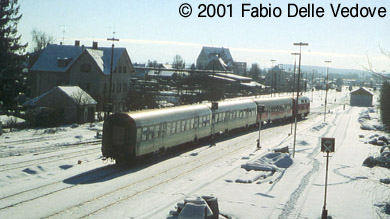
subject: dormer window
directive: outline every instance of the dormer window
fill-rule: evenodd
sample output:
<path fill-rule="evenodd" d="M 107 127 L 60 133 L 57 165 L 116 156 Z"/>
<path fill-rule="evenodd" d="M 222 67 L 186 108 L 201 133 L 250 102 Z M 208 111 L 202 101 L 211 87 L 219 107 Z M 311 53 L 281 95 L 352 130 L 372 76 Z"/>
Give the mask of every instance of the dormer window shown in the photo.
<path fill-rule="evenodd" d="M 72 59 L 73 58 L 67 58 L 69 57 L 62 58 L 58 57 L 57 59 L 58 67 L 65 67 L 69 64 Z"/>

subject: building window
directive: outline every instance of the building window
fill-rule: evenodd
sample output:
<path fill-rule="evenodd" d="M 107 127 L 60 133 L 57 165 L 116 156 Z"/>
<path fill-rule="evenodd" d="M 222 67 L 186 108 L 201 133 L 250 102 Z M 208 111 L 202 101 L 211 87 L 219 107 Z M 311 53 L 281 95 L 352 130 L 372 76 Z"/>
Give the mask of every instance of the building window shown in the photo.
<path fill-rule="evenodd" d="M 123 70 L 122 68 L 123 73 L 127 73 L 127 67 L 125 66 L 123 66 Z"/>
<path fill-rule="evenodd" d="M 111 92 L 114 92 L 115 90 L 115 83 L 112 83 L 112 87 Z"/>
<path fill-rule="evenodd" d="M 106 93 L 107 91 L 107 83 L 104 83 L 104 86 L 103 93 Z"/>
<path fill-rule="evenodd" d="M 118 66 L 118 73 L 122 73 L 122 66 Z"/>
<path fill-rule="evenodd" d="M 67 58 L 57 58 L 58 66 L 59 67 L 65 67 L 69 64 L 72 59 L 73 58 L 69 58 L 65 57 Z"/>
<path fill-rule="evenodd" d="M 89 64 L 81 64 L 80 67 L 80 71 L 83 72 L 91 72 L 91 65 Z"/>

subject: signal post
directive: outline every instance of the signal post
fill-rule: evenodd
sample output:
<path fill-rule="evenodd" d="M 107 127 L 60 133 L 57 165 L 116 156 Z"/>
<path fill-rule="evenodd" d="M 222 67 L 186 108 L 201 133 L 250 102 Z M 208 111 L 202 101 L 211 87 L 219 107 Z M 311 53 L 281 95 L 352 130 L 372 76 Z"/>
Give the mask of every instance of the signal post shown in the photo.
<path fill-rule="evenodd" d="M 327 219 L 328 216 L 328 212 L 326 208 L 327 190 L 328 172 L 329 154 L 330 153 L 335 152 L 335 138 L 328 138 L 324 137 L 322 138 L 321 139 L 321 152 L 325 152 L 326 154 L 326 169 L 325 184 L 324 203 L 321 218 L 323 219 Z"/>

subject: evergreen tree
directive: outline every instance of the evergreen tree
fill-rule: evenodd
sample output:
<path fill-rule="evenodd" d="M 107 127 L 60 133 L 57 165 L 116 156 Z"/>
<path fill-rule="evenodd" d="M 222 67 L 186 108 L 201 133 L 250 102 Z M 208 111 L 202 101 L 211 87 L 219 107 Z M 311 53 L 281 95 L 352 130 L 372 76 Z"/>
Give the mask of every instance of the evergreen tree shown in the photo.
<path fill-rule="evenodd" d="M 261 71 L 257 63 L 252 63 L 251 67 L 249 71 L 250 78 L 251 76 L 253 80 L 258 81 Z"/>
<path fill-rule="evenodd" d="M 18 0 L 0 0 L 0 105 L 3 104 L 5 109 L 11 109 L 15 107 L 17 103 L 16 98 L 19 93 L 24 93 L 26 88 L 25 77 L 22 72 L 25 59 L 24 51 L 27 45 L 21 45 L 19 41 L 21 37 L 17 35 L 17 25 L 22 16 L 19 12 Z"/>
<path fill-rule="evenodd" d="M 386 81 L 385 81 L 382 86 L 380 96 L 380 102 L 381 116 L 383 124 L 387 127 L 388 130 L 390 130 L 390 89 L 390 82 Z"/>

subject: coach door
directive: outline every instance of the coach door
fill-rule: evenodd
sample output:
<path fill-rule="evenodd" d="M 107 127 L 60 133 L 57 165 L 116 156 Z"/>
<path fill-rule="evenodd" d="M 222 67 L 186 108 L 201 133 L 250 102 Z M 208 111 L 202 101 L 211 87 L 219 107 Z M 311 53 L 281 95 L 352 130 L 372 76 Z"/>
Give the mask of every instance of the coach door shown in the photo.
<path fill-rule="evenodd" d="M 165 146 L 166 129 L 166 122 L 162 123 L 161 122 L 158 126 L 159 128 L 158 132 L 155 133 L 156 137 L 157 143 L 160 147 L 161 149 L 159 150 L 164 150 Z"/>
<path fill-rule="evenodd" d="M 194 119 L 193 125 L 194 135 L 194 140 L 198 140 L 199 132 L 199 116 L 196 116 Z"/>
<path fill-rule="evenodd" d="M 121 125 L 113 125 L 111 132 L 112 147 L 113 147 L 116 152 L 120 152 L 123 151 L 129 154 L 122 155 L 118 155 L 120 156 L 124 156 L 131 155 L 134 153 L 134 144 L 130 144 L 130 138 L 133 136 L 130 136 L 130 127 Z"/>

